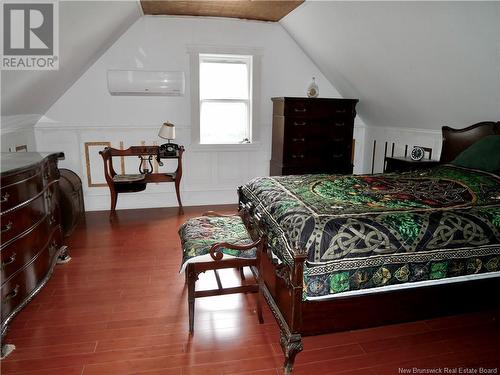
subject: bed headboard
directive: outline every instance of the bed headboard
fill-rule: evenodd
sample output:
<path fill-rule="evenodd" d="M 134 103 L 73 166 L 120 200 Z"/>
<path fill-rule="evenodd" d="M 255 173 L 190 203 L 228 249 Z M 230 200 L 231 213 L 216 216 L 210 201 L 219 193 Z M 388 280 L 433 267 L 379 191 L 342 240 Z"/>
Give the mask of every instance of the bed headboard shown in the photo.
<path fill-rule="evenodd" d="M 462 129 L 456 129 L 446 126 L 442 126 L 442 132 L 443 140 L 440 161 L 442 163 L 449 163 L 464 150 L 477 141 L 489 135 L 500 135 L 500 122 L 481 122 Z"/>

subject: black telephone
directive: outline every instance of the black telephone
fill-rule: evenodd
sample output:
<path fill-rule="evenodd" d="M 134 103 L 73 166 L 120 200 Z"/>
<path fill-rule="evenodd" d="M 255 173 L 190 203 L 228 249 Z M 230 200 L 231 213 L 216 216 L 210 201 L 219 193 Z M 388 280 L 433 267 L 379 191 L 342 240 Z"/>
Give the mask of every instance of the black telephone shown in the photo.
<path fill-rule="evenodd" d="M 162 144 L 159 148 L 159 156 L 162 157 L 177 156 L 180 146 L 176 144 L 172 143 L 164 143 L 166 144 Z"/>

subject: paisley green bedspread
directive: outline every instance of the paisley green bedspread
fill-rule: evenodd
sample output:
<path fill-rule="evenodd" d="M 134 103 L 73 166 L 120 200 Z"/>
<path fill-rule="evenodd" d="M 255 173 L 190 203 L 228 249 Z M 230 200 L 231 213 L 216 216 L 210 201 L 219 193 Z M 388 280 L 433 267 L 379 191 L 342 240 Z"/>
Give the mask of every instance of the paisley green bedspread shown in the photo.
<path fill-rule="evenodd" d="M 421 281 L 500 271 L 500 176 L 479 171 L 444 165 L 425 171 L 400 174 L 388 174 L 355 176 L 315 175 L 264 177 L 254 179 L 241 188 L 240 201 L 251 203 L 260 215 L 269 237 L 268 243 L 275 255 L 283 262 L 292 265 L 294 253 L 300 249 L 307 252 L 304 280 L 304 298 L 320 297 L 343 292 Z"/>

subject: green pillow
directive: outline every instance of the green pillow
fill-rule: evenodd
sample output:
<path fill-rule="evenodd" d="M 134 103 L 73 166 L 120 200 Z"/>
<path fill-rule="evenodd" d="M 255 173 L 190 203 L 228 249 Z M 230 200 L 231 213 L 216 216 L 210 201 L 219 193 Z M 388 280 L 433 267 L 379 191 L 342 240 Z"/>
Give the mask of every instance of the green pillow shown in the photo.
<path fill-rule="evenodd" d="M 474 143 L 458 155 L 451 163 L 455 165 L 468 168 L 477 169 L 489 172 L 495 172 L 500 171 L 500 135 L 490 135 Z"/>

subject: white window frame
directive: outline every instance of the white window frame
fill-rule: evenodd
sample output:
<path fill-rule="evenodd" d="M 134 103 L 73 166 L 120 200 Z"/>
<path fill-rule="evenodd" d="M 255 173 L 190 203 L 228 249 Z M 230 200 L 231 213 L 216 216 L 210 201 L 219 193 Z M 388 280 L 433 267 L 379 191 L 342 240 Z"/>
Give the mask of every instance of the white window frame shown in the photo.
<path fill-rule="evenodd" d="M 205 99 L 199 98 L 200 114 L 200 130 L 201 128 L 201 108 L 204 103 L 242 103 L 246 105 L 247 112 L 246 125 L 246 137 L 238 142 L 230 143 L 228 144 L 251 143 L 252 139 L 252 98 L 253 86 L 252 88 L 253 59 L 253 55 L 240 55 L 206 54 L 199 54 L 199 67 L 203 62 L 222 63 L 234 63 L 245 64 L 247 67 L 247 78 L 248 86 L 247 99 L 230 99 L 226 98 L 210 99 Z M 199 80 L 199 86 L 201 83 L 201 76 Z M 249 141 L 244 142 L 245 139 Z M 201 143 L 201 136 L 200 141 Z"/>
<path fill-rule="evenodd" d="M 260 134 L 258 122 L 259 117 L 261 64 L 262 49 L 258 48 L 222 47 L 211 46 L 188 46 L 188 52 L 190 60 L 190 80 L 191 102 L 191 150 L 238 150 L 242 149 L 249 150 L 260 148 Z M 248 119 L 249 117 L 249 137 L 250 143 L 222 144 L 201 144 L 200 141 L 200 77 L 199 69 L 200 65 L 200 55 L 216 55 L 236 57 L 251 57 L 251 70 L 249 74 L 251 78 L 249 82 L 251 89 L 251 95 L 249 98 L 250 105 Z M 242 102 L 239 99 L 235 101 Z"/>

